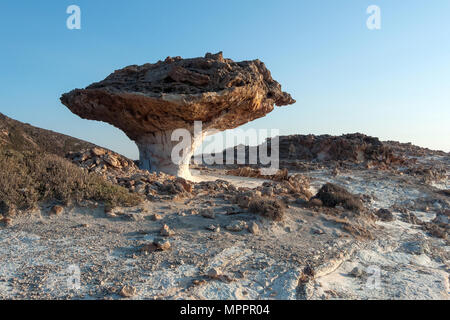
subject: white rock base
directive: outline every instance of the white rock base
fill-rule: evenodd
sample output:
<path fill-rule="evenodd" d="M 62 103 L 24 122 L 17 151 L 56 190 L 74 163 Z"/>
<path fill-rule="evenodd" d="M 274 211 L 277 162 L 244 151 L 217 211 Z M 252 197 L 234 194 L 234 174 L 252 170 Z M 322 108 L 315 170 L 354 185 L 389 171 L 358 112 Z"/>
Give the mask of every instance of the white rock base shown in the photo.
<path fill-rule="evenodd" d="M 203 133 L 195 137 L 192 134 L 187 141 L 185 136 L 178 141 L 172 141 L 172 131 L 165 131 L 163 132 L 152 133 L 141 137 L 136 142 L 139 150 L 140 160 L 140 168 L 152 172 L 163 172 L 172 175 L 190 180 L 192 180 L 192 176 L 189 169 L 190 162 L 195 149 L 202 141 Z"/>

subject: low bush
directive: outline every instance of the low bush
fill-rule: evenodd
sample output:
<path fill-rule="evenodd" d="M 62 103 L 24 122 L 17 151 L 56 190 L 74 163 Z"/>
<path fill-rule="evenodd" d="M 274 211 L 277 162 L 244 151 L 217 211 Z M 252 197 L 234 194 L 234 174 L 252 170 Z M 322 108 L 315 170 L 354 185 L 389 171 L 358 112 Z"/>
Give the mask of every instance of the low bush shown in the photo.
<path fill-rule="evenodd" d="M 259 214 L 267 218 L 275 221 L 279 221 L 283 220 L 285 212 L 285 208 L 284 204 L 280 201 L 266 198 L 257 197 L 250 200 L 249 207 L 249 211 L 255 213 Z"/>
<path fill-rule="evenodd" d="M 36 151 L 19 151 L 8 149 L 0 149 L 0 202 L 25 210 L 34 206 L 39 202 L 44 201 L 56 200 L 65 203 L 72 201 L 79 202 L 83 200 L 93 200 L 113 205 L 133 206 L 138 204 L 142 200 L 138 195 L 130 193 L 127 189 L 112 184 L 95 174 L 91 174 L 59 156 Z"/>

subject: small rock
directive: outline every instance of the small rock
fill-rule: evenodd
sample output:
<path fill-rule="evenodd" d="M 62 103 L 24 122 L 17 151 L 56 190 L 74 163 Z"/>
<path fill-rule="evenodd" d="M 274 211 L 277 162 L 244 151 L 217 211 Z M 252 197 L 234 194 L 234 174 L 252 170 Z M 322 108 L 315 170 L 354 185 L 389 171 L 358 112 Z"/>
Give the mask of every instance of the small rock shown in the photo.
<path fill-rule="evenodd" d="M 246 222 L 241 220 L 237 220 L 226 226 L 226 229 L 229 231 L 235 232 L 239 232 L 246 228 L 247 226 Z"/>
<path fill-rule="evenodd" d="M 133 190 L 137 193 L 142 194 L 142 195 L 146 193 L 146 184 L 142 183 L 140 184 L 136 186 L 135 185 L 135 190 Z"/>
<path fill-rule="evenodd" d="M 324 230 L 320 229 L 322 228 L 312 227 L 311 230 L 312 233 L 315 234 L 316 234 L 320 235 L 325 233 Z"/>
<path fill-rule="evenodd" d="M 121 166 L 120 161 L 114 156 L 110 154 L 108 154 L 103 158 L 105 162 L 106 162 L 113 167 L 118 168 L 122 167 Z"/>
<path fill-rule="evenodd" d="M 317 198 L 312 198 L 308 203 L 309 206 L 314 207 L 321 207 L 323 204 L 321 200 Z"/>
<path fill-rule="evenodd" d="M 201 280 L 195 279 L 197 280 L 193 280 L 192 284 L 195 286 L 198 286 L 203 285 L 207 283 L 206 280 Z"/>
<path fill-rule="evenodd" d="M 157 250 L 156 244 L 155 246 L 152 242 L 151 244 L 147 244 L 142 246 L 140 250 L 142 253 L 147 254 L 151 253 Z"/>
<path fill-rule="evenodd" d="M 191 215 L 198 215 L 198 211 L 195 209 L 190 209 L 186 211 L 188 212 L 187 213 Z"/>
<path fill-rule="evenodd" d="M 107 212 L 105 213 L 106 217 L 110 218 L 114 218 L 118 216 L 113 212 Z"/>
<path fill-rule="evenodd" d="M 125 286 L 120 290 L 119 295 L 126 298 L 130 298 L 134 296 L 135 296 L 137 291 L 135 287 L 129 286 Z"/>
<path fill-rule="evenodd" d="M 174 231 L 170 229 L 168 225 L 164 224 L 160 231 L 160 235 L 162 236 L 169 237 L 174 235 L 175 233 Z"/>
<path fill-rule="evenodd" d="M 97 156 L 101 156 L 105 154 L 106 152 L 106 150 L 96 147 L 94 147 L 91 151 L 93 155 Z"/>
<path fill-rule="evenodd" d="M 55 215 L 59 215 L 63 213 L 64 209 L 63 207 L 59 205 L 56 205 L 51 208 L 50 213 Z"/>
<path fill-rule="evenodd" d="M 256 222 L 252 222 L 249 227 L 249 230 L 251 233 L 256 235 L 259 234 L 260 230 L 260 229 L 257 223 Z"/>
<path fill-rule="evenodd" d="M 201 215 L 206 218 L 211 219 L 215 219 L 215 212 L 211 209 L 204 209 L 206 210 L 202 210 Z"/>
<path fill-rule="evenodd" d="M 221 277 L 222 275 L 222 273 L 220 269 L 218 268 L 212 268 L 208 271 L 207 276 L 212 279 L 217 279 Z"/>
<path fill-rule="evenodd" d="M 154 214 L 151 216 L 151 220 L 155 221 L 159 221 L 159 220 L 163 219 L 162 215 L 158 214 Z"/>
<path fill-rule="evenodd" d="M 364 271 L 359 267 L 354 267 L 350 273 L 351 276 L 356 277 L 361 277 L 364 273 Z"/>
<path fill-rule="evenodd" d="M 153 243 L 156 247 L 157 250 L 161 251 L 165 251 L 171 249 L 171 245 L 169 241 L 165 239 L 157 238 L 153 241 Z"/>
<path fill-rule="evenodd" d="M 209 230 L 215 232 L 220 232 L 220 227 L 221 226 L 211 225 L 206 228 Z"/>

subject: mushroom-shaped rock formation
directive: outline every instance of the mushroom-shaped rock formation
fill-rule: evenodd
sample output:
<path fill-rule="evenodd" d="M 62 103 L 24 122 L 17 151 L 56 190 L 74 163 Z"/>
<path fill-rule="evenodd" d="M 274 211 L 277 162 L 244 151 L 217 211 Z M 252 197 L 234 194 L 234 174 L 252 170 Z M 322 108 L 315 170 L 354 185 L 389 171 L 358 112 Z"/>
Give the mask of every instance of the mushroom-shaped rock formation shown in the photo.
<path fill-rule="evenodd" d="M 215 54 L 207 53 L 204 58 L 183 59 L 179 57 L 169 57 L 154 64 L 132 65 L 116 71 L 100 82 L 92 84 L 84 89 L 77 89 L 62 95 L 61 102 L 81 118 L 107 122 L 124 131 L 129 138 L 135 141 L 139 149 L 141 168 L 153 171 L 162 171 L 169 174 L 189 178 L 189 163 L 195 149 L 207 134 L 234 128 L 266 115 L 274 109 L 274 105 L 281 106 L 291 104 L 295 102 L 288 93 L 282 92 L 280 84 L 273 80 L 269 71 L 260 60 L 236 62 L 223 58 L 222 52 Z M 172 132 L 181 127 L 191 134 L 190 148 L 182 153 L 180 161 L 172 161 L 172 148 L 181 141 L 172 141 Z M 202 132 L 194 135 L 194 121 L 202 121 Z"/>

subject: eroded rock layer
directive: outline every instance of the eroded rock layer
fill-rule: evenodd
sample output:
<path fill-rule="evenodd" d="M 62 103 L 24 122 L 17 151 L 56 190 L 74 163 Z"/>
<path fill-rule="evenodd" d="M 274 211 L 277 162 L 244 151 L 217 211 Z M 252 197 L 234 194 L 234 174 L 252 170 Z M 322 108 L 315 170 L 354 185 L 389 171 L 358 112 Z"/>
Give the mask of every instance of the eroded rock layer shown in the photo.
<path fill-rule="evenodd" d="M 275 105 L 280 106 L 291 104 L 295 102 L 288 93 L 282 92 L 280 84 L 273 80 L 269 71 L 260 60 L 237 62 L 222 57 L 222 52 L 215 54 L 207 54 L 202 58 L 183 59 L 179 57 L 169 57 L 164 61 L 160 61 L 154 64 L 134 65 L 115 71 L 104 80 L 90 85 L 84 89 L 77 89 L 62 95 L 61 100 L 71 111 L 83 118 L 108 122 L 124 131 L 130 139 L 136 141 L 140 150 L 142 167 L 146 169 L 168 172 L 177 175 L 186 175 L 186 166 L 191 156 L 187 153 L 183 158 L 184 167 L 180 170 L 180 164 L 173 164 L 168 160 L 170 146 L 161 145 L 167 140 L 167 133 L 179 128 L 187 129 L 192 135 L 194 121 L 202 121 L 201 138 L 213 130 L 224 130 L 234 128 L 261 117 L 272 111 Z M 156 141 L 159 146 L 153 147 Z"/>

